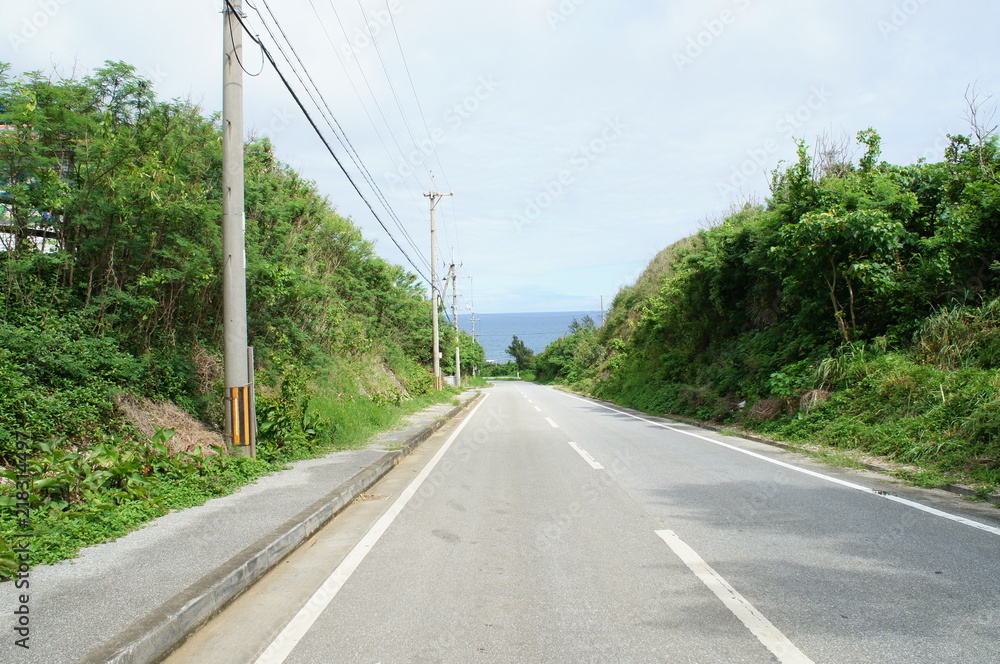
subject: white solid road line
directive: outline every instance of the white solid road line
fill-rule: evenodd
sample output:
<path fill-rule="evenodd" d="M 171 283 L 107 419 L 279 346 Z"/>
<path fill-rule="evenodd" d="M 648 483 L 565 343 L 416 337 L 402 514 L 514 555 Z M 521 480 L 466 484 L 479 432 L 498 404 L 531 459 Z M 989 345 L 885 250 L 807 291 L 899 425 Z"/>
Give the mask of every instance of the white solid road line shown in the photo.
<path fill-rule="evenodd" d="M 558 424 L 557 424 L 550 418 L 546 416 L 545 418 L 548 423 L 554 428 L 559 428 Z"/>
<path fill-rule="evenodd" d="M 485 394 L 483 398 L 460 424 L 426 465 L 366 534 L 356 545 L 322 585 L 292 619 L 284 629 L 256 660 L 253 664 L 282 664 L 291 652 L 334 598 L 343 586 L 423 483 L 460 433 L 489 395 Z"/>
<path fill-rule="evenodd" d="M 655 533 L 661 537 L 673 551 L 697 576 L 782 664 L 814 664 L 812 660 L 801 652 L 793 643 L 762 614 L 671 530 L 659 530 Z"/>
<path fill-rule="evenodd" d="M 738 452 L 772 464 L 849 488 L 867 493 L 943 518 L 993 534 L 1000 536 L 1000 528 L 985 524 L 890 494 L 878 493 L 867 487 L 790 464 L 717 440 L 659 422 L 648 419 L 605 405 L 593 400 L 586 399 L 562 392 L 558 392 L 565 396 L 621 414 L 646 423 Z"/>
<path fill-rule="evenodd" d="M 596 461 L 593 457 L 576 443 L 568 440 L 568 444 L 595 470 L 600 470 L 604 468 L 601 464 Z"/>

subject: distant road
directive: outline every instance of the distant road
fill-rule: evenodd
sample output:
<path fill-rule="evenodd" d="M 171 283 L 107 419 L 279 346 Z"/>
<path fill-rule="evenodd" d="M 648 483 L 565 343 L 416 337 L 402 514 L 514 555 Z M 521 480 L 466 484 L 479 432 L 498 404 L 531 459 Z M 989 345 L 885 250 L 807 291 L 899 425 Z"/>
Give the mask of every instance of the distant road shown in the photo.
<path fill-rule="evenodd" d="M 496 384 L 474 412 L 446 427 L 316 537 L 181 649 L 167 662 L 352 663 L 678 663 L 997 664 L 1000 656 L 1000 511 L 945 495 L 883 483 L 872 474 L 825 467 L 771 447 L 629 413 L 530 383 Z"/>

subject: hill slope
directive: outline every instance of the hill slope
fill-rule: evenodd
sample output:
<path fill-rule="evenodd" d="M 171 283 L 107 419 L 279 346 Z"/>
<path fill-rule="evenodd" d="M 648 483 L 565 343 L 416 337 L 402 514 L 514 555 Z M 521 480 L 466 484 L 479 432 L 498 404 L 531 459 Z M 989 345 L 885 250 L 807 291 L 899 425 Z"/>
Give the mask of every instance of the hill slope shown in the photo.
<path fill-rule="evenodd" d="M 818 169 L 802 143 L 797 163 L 774 173 L 771 198 L 764 206 L 746 206 L 715 226 L 673 245 L 657 256 L 636 284 L 619 292 L 603 328 L 582 327 L 551 345 L 539 356 L 536 369 L 541 380 L 567 382 L 592 394 L 648 411 L 737 424 L 791 440 L 819 442 L 883 455 L 901 462 L 922 464 L 926 482 L 942 482 L 943 473 L 957 474 L 992 488 L 1000 482 L 1000 281 L 1000 165 L 995 138 L 978 142 L 955 136 L 943 163 L 897 166 L 879 161 L 879 136 L 871 129 L 858 134 L 866 152 L 858 164 L 829 161 Z"/>
<path fill-rule="evenodd" d="M 268 139 L 253 140 L 246 145 L 246 238 L 249 338 L 255 349 L 259 460 L 229 459 L 204 431 L 184 443 L 141 426 L 154 412 L 178 414 L 172 403 L 217 430 L 222 426 L 221 143 L 220 122 L 186 101 L 157 101 L 151 84 L 125 63 L 111 63 L 80 80 L 50 79 L 38 72 L 11 77 L 8 65 L 0 64 L 0 276 L 5 284 L 0 300 L 0 508 L 0 573 L 10 563 L 9 538 L 25 529 L 17 514 L 31 513 L 36 537 L 30 541 L 35 563 L 70 555 L 78 545 L 114 536 L 168 509 L 194 504 L 280 466 L 284 461 L 355 443 L 433 397 L 430 373 L 431 305 L 415 275 L 378 257 L 355 225 L 294 170 L 277 160 Z M 482 349 L 465 335 L 462 359 L 470 363 L 482 360 Z M 453 331 L 444 330 L 442 344 L 453 344 Z"/>

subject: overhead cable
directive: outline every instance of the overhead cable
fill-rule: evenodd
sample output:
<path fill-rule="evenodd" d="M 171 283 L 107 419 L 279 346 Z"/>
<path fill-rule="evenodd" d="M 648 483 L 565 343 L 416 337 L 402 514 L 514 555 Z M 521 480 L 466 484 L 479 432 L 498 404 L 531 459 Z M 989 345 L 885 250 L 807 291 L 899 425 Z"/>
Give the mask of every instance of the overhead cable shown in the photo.
<path fill-rule="evenodd" d="M 333 149 L 296 92 L 278 66 L 273 57 L 260 38 L 253 34 L 248 28 L 244 19 L 232 4 L 231 0 L 225 0 L 227 6 L 232 13 L 240 23 L 247 35 L 258 45 L 285 87 L 291 95 L 313 129 L 348 180 L 351 185 L 366 205 L 376 220 L 416 272 L 429 284 L 430 281 L 398 242 L 371 204 L 362 192 L 353 178 Z"/>
<path fill-rule="evenodd" d="M 315 82 L 291 41 L 287 36 L 266 0 L 262 0 L 265 8 L 270 16 L 272 21 L 311 85 L 306 84 L 295 65 L 282 47 L 280 42 L 271 30 L 265 18 L 256 7 L 252 6 L 258 15 L 275 44 L 331 131 L 345 150 L 353 163 L 402 234 L 424 265 L 429 268 L 429 263 L 420 248 L 413 240 L 372 175 L 332 111 L 324 96 Z M 312 91 L 314 90 L 320 101 L 318 103 Z"/>

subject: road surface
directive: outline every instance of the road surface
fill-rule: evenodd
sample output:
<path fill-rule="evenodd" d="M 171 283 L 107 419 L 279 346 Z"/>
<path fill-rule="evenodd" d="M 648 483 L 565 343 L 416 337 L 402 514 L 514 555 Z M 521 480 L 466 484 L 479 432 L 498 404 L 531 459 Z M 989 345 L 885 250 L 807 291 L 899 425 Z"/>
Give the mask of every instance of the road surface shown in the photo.
<path fill-rule="evenodd" d="M 942 494 L 890 484 L 870 473 L 828 467 L 765 445 L 631 413 L 542 386 L 512 381 L 491 387 L 476 408 L 441 431 L 167 660 L 170 664 L 453 663 L 681 663 L 996 664 L 1000 659 L 1000 510 Z"/>

